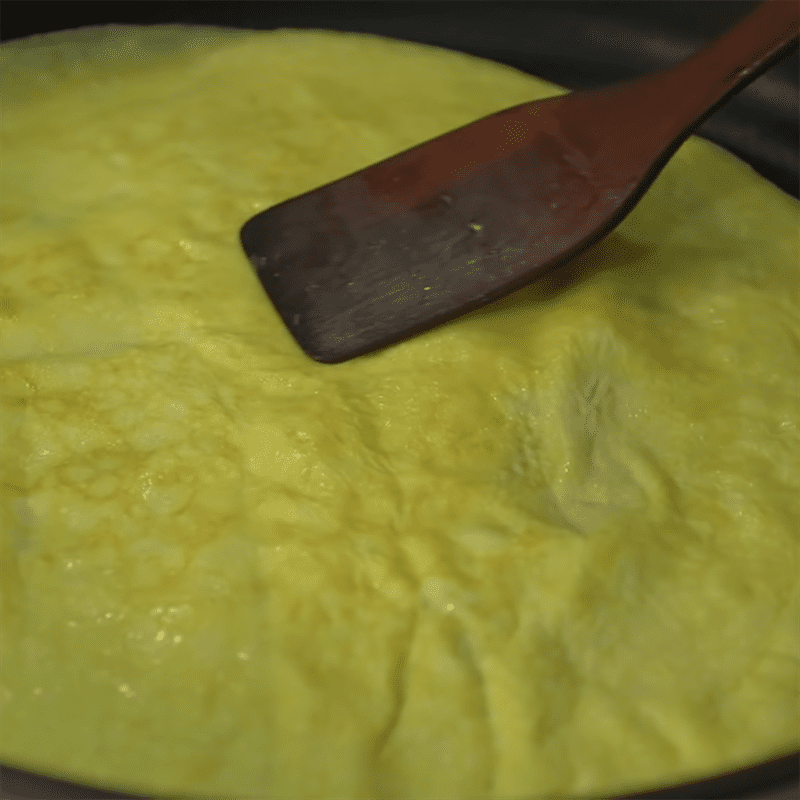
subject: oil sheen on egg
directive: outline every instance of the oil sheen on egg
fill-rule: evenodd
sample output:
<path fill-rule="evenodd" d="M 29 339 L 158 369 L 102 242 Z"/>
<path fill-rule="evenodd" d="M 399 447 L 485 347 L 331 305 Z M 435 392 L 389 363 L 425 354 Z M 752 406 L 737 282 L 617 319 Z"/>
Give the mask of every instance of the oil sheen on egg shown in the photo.
<path fill-rule="evenodd" d="M 2 150 L 0 194 L 2 273 L 2 628 L 0 761 L 28 769 L 145 793 L 242 798 L 510 798 L 600 796 L 704 776 L 788 752 L 798 747 L 798 204 L 727 153 L 695 137 L 684 144 L 630 217 L 607 239 L 559 272 L 488 307 L 380 353 L 335 366 L 314 363 L 300 351 L 264 294 L 238 243 L 238 228 L 256 212 L 489 113 L 563 90 L 507 67 L 439 49 L 365 35 L 289 30 L 261 33 L 174 27 L 110 27 L 7 43 L 0 48 Z"/>

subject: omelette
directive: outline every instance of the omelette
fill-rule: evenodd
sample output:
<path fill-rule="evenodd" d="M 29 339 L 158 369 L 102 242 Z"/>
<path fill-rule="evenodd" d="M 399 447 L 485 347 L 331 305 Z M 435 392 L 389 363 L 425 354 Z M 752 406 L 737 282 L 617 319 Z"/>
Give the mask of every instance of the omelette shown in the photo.
<path fill-rule="evenodd" d="M 375 36 L 314 30 L 243 31 L 183 26 L 108 26 L 17 40 L 0 47 L 2 324 L 2 581 L 0 762 L 129 792 L 202 798 L 485 800 L 608 796 L 735 769 L 798 749 L 800 437 L 797 202 L 720 148 L 693 136 L 681 147 L 631 215 L 609 237 L 555 273 L 485 308 L 391 348 L 338 365 L 317 364 L 302 353 L 271 306 L 238 242 L 239 227 L 255 213 L 487 114 L 565 90 L 511 68 L 447 50 Z"/>

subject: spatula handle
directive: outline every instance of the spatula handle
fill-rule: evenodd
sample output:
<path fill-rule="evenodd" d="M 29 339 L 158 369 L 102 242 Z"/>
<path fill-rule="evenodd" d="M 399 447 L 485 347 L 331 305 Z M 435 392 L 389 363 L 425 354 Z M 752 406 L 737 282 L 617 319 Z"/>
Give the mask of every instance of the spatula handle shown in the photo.
<path fill-rule="evenodd" d="M 767 0 L 722 36 L 667 72 L 676 81 L 681 82 L 686 92 L 687 113 L 693 109 L 697 115 L 716 105 L 734 91 L 740 90 L 786 55 L 787 49 L 797 46 L 800 23 L 800 2 L 796 0 Z M 713 3 L 708 6 L 713 10 Z"/>
<path fill-rule="evenodd" d="M 766 0 L 749 15 L 724 34 L 679 64 L 621 84 L 588 92 L 596 101 L 593 126 L 597 150 L 594 156 L 600 182 L 619 181 L 620 186 L 633 185 L 641 181 L 641 172 L 659 158 L 662 167 L 665 160 L 702 122 L 731 96 L 783 58 L 797 46 L 800 23 L 800 2 L 796 0 Z M 578 117 L 571 129 L 574 140 L 581 135 L 581 114 L 587 115 L 587 104 L 581 103 L 578 107 Z M 713 2 L 706 5 L 713 12 Z"/>

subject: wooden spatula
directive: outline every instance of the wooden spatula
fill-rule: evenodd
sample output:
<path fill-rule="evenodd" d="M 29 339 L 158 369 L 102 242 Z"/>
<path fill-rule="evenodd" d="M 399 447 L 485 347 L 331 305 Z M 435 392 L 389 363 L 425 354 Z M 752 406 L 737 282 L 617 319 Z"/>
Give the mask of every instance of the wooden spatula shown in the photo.
<path fill-rule="evenodd" d="M 797 48 L 800 8 L 798 0 L 768 0 L 720 38 L 677 66 L 629 82 L 525 104 L 486 117 L 256 215 L 241 229 L 241 242 L 265 290 L 293 336 L 309 356 L 321 362 L 336 363 L 366 354 L 420 333 L 510 293 L 569 260 L 611 232 L 633 208 L 678 147 L 706 117 L 749 82 Z"/>

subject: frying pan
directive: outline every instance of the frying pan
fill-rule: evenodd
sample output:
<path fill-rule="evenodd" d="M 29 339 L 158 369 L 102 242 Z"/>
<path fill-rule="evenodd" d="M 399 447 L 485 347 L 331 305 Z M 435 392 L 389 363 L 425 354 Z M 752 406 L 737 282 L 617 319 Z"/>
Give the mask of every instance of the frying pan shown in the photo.
<path fill-rule="evenodd" d="M 33 6 L 28 0 L 4 0 L 0 20 L 0 39 L 5 40 L 46 32 L 90 25 L 183 23 L 260 29 L 317 28 L 370 33 L 445 47 L 501 62 L 572 89 L 592 88 L 676 63 L 752 11 L 758 2 L 685 0 L 662 1 L 552 0 L 406 3 L 274 2 L 68 2 L 41 0 Z M 798 79 L 800 63 L 796 54 L 760 77 L 702 125 L 698 134 L 729 150 L 786 192 L 798 198 L 800 138 L 798 120 Z M 740 798 L 744 800 L 787 800 L 800 797 L 800 753 L 791 753 L 724 775 L 629 796 L 645 798 Z M 5 799 L 50 798 L 85 800 L 134 797 L 0 766 L 0 796 Z"/>

